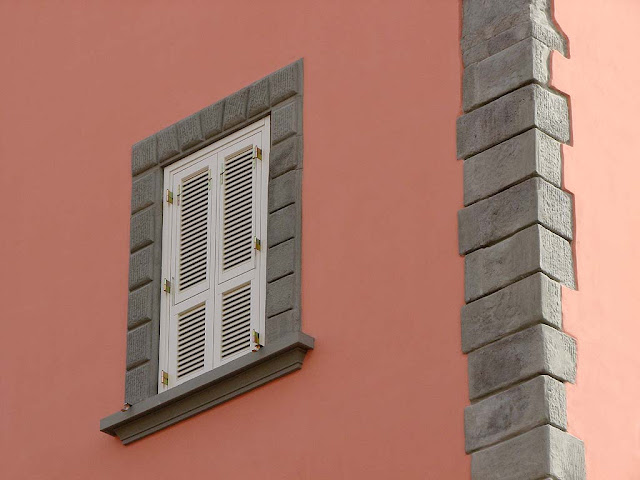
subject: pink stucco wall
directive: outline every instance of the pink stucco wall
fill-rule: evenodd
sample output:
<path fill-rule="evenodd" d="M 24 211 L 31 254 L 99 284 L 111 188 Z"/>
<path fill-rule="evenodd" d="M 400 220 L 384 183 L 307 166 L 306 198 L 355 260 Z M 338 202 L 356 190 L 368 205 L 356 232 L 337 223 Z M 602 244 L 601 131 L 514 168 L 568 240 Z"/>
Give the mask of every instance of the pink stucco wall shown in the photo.
<path fill-rule="evenodd" d="M 571 57 L 568 61 L 557 55 L 554 60 L 554 85 L 571 95 L 573 146 L 564 148 L 565 187 L 575 194 L 576 224 L 575 249 L 577 256 L 578 292 L 565 289 L 563 305 L 565 329 L 578 339 L 578 376 L 576 386 L 568 386 L 568 414 L 570 431 L 585 441 L 588 479 L 637 480 L 640 476 L 640 353 L 640 302 L 638 274 L 640 267 L 640 253 L 637 245 L 640 232 L 640 207 L 637 199 L 640 175 L 638 119 L 640 108 L 638 50 L 638 23 L 640 19 L 640 4 L 635 0 L 555 0 L 556 19 L 570 39 Z"/>
<path fill-rule="evenodd" d="M 3 479 L 259 478 L 263 480 L 310 479 L 468 479 L 469 459 L 464 455 L 462 413 L 467 400 L 466 361 L 460 351 L 459 311 L 463 296 L 463 261 L 457 254 L 456 212 L 461 206 L 462 170 L 455 154 L 455 120 L 460 110 L 459 2 L 448 0 L 357 1 L 226 1 L 46 2 L 0 2 L 0 176 L 4 201 L 0 213 L 1 298 L 0 381 L 0 447 Z M 98 430 L 98 420 L 123 406 L 130 184 L 130 148 L 133 143 L 302 56 L 305 60 L 305 150 L 303 260 L 303 326 L 317 341 L 302 370 L 127 447 Z"/>

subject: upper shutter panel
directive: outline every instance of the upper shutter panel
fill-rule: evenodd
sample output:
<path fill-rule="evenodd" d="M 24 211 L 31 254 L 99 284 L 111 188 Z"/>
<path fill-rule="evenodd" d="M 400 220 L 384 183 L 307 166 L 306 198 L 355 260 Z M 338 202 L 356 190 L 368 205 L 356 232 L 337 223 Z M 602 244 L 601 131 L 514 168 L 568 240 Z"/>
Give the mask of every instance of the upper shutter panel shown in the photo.
<path fill-rule="evenodd" d="M 177 257 L 175 261 L 176 303 L 181 301 L 205 290 L 209 287 L 210 255 L 210 238 L 212 233 L 211 208 L 212 197 L 210 189 L 210 168 L 208 167 L 186 175 L 181 179 L 177 199 L 179 209 L 176 235 L 177 251 Z"/>
<path fill-rule="evenodd" d="M 255 227 L 256 193 L 256 180 L 255 155 L 256 149 L 253 145 L 249 145 L 223 158 L 222 169 L 222 185 L 220 190 L 221 202 L 221 232 L 219 273 L 221 282 L 245 272 L 253 268 L 255 257 L 254 249 Z"/>

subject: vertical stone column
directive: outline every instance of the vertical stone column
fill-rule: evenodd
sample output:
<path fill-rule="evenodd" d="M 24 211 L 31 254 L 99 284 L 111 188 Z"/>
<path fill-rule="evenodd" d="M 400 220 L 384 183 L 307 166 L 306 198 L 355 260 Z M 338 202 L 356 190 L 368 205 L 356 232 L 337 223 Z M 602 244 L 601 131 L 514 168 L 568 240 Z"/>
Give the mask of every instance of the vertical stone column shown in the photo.
<path fill-rule="evenodd" d="M 565 382 L 576 381 L 576 341 L 562 331 L 561 284 L 575 289 L 571 242 L 573 238 L 573 198 L 561 188 L 562 171 L 561 144 L 570 141 L 568 99 L 549 87 L 551 49 L 566 54 L 566 41 L 552 21 L 551 0 L 463 0 L 463 31 L 461 43 L 464 64 L 463 111 L 457 126 L 458 157 L 464 160 L 464 206 L 459 213 L 459 249 L 465 257 L 465 302 L 461 315 L 463 352 L 468 353 L 470 406 L 465 409 L 465 445 L 472 458 L 472 480 L 538 480 L 542 479 L 577 480 L 585 478 L 583 442 L 567 433 Z"/>

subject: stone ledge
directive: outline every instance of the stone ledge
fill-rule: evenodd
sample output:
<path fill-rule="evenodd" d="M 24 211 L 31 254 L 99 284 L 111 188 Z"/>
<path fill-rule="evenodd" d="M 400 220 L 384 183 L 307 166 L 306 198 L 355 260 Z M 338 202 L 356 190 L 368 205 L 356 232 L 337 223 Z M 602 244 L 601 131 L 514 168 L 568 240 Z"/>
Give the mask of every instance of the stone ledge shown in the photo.
<path fill-rule="evenodd" d="M 301 368 L 306 352 L 314 347 L 314 338 L 300 332 L 294 332 L 254 353 L 242 357 L 201 375 L 189 381 L 133 405 L 127 411 L 115 413 L 100 420 L 100 430 L 118 438 L 126 445 L 226 401 L 266 383 Z"/>

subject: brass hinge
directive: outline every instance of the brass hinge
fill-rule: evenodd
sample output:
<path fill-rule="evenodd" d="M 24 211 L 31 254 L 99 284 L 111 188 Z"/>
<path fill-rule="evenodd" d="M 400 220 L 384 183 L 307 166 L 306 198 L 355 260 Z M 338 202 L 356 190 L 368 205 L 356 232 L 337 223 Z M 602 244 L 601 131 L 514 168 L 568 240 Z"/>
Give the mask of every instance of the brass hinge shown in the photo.
<path fill-rule="evenodd" d="M 169 382 L 169 376 L 167 371 L 166 373 L 163 369 L 162 374 L 162 384 L 166 386 L 168 386 Z"/>
<path fill-rule="evenodd" d="M 171 282 L 167 279 L 165 279 L 164 282 L 163 286 L 163 290 L 168 293 L 172 292 L 171 291 Z"/>
<path fill-rule="evenodd" d="M 254 237 L 254 245 L 256 250 L 260 251 L 261 249 L 261 240 L 256 237 Z"/>
<path fill-rule="evenodd" d="M 256 158 L 262 160 L 262 149 L 256 146 L 254 149 L 253 156 L 253 158 Z"/>
<path fill-rule="evenodd" d="M 166 192 L 166 202 L 170 204 L 173 204 L 173 192 L 167 189 Z"/>
<path fill-rule="evenodd" d="M 261 347 L 262 346 L 260 343 L 260 335 L 258 331 L 254 330 L 252 331 L 253 337 L 254 346 L 252 351 L 258 351 Z"/>

